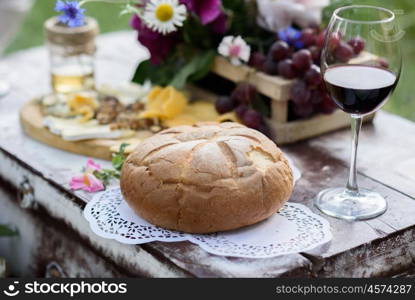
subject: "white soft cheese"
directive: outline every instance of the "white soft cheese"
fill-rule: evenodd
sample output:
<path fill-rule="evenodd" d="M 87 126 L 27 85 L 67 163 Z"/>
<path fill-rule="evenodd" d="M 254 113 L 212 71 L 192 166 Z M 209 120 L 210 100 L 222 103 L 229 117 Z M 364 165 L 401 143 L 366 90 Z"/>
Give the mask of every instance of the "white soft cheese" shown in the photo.
<path fill-rule="evenodd" d="M 46 116 L 43 121 L 44 126 L 48 128 L 53 134 L 60 135 L 64 140 L 71 141 L 77 141 L 82 140 L 103 138 L 106 139 L 116 139 L 121 137 L 125 137 L 131 135 L 131 130 L 111 130 L 110 125 L 99 125 L 96 120 L 92 120 L 83 123 L 79 122 L 79 118 L 67 119 L 59 118 L 50 116 Z"/>
<path fill-rule="evenodd" d="M 135 103 L 136 101 L 140 101 L 147 95 L 151 88 L 151 84 L 148 80 L 142 85 L 130 82 L 123 82 L 118 85 L 114 86 L 108 84 L 104 84 L 99 87 L 98 91 L 103 94 L 112 96 L 117 97 L 122 104 L 127 105 Z"/>

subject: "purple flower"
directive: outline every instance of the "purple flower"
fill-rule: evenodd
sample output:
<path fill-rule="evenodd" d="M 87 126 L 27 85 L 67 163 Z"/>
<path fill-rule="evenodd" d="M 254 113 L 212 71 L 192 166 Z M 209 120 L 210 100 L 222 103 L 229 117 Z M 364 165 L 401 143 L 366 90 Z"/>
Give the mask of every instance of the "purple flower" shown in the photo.
<path fill-rule="evenodd" d="M 303 42 L 301 40 L 301 32 L 298 30 L 290 26 L 283 29 L 279 30 L 277 34 L 279 39 L 284 41 L 298 49 L 303 48 L 304 46 Z"/>
<path fill-rule="evenodd" d="M 76 1 L 66 1 L 58 0 L 56 3 L 55 7 L 55 11 L 64 13 L 58 17 L 59 21 L 64 24 L 66 24 L 70 27 L 78 27 L 84 25 L 84 13 L 85 9 L 80 8 L 79 3 Z"/>
<path fill-rule="evenodd" d="M 202 24 L 205 25 L 210 23 L 217 19 L 222 13 L 221 6 L 221 0 L 180 0 L 180 3 L 186 5 L 187 9 L 192 12 L 196 13 L 200 18 Z"/>
<path fill-rule="evenodd" d="M 153 64 L 158 64 L 162 62 L 168 55 L 175 44 L 177 40 L 177 33 L 172 33 L 164 35 L 154 31 L 147 27 L 137 15 L 133 15 L 130 21 L 130 26 L 134 29 L 138 31 L 138 41 L 144 46 L 148 49 L 151 55 L 150 60 Z"/>
<path fill-rule="evenodd" d="M 221 12 L 221 13 L 211 24 L 211 26 L 214 32 L 220 34 L 224 34 L 228 28 L 228 26 L 227 17 L 225 13 Z"/>

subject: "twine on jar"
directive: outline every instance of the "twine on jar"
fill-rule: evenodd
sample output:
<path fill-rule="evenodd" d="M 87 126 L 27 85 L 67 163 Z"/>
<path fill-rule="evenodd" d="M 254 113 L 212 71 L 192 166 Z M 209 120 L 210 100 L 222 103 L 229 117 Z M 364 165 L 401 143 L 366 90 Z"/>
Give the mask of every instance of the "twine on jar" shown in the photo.
<path fill-rule="evenodd" d="M 68 27 L 60 23 L 57 17 L 53 17 L 44 22 L 44 30 L 45 38 L 52 52 L 64 56 L 74 56 L 84 54 L 94 54 L 96 50 L 95 38 L 99 31 L 98 22 L 94 19 L 89 17 L 85 18 L 85 25 L 78 27 Z"/>

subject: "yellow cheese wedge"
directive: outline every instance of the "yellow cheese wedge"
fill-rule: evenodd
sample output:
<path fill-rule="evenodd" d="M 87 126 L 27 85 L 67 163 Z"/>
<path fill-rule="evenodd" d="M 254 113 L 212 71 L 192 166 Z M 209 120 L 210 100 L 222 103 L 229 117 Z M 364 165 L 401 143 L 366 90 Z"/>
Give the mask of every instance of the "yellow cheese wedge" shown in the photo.
<path fill-rule="evenodd" d="M 77 115 L 79 114 L 83 116 L 83 117 L 80 122 L 86 122 L 90 120 L 94 115 L 95 110 L 98 106 L 98 104 L 97 100 L 91 97 L 82 96 L 82 95 L 77 94 L 70 98 L 68 102 L 68 106 L 73 113 Z"/>
<path fill-rule="evenodd" d="M 171 86 L 165 87 L 167 88 L 156 87 L 151 90 L 147 96 L 147 101 L 146 110 L 140 114 L 140 118 L 158 118 L 163 120 L 173 118 L 179 114 L 183 112 L 183 111 L 187 105 L 188 101 L 185 95 L 177 90 Z"/>
<path fill-rule="evenodd" d="M 238 118 L 234 112 L 227 113 L 222 115 L 219 115 L 216 110 L 213 103 L 205 101 L 197 101 L 187 106 L 182 113 L 171 119 L 164 120 L 163 123 L 164 126 L 171 127 L 183 125 L 192 125 L 198 122 L 222 122 L 230 120 L 230 121 L 239 122 Z"/>
<path fill-rule="evenodd" d="M 193 116 L 185 114 L 182 114 L 172 119 L 166 120 L 163 123 L 163 125 L 167 127 L 171 127 L 185 125 L 192 125 L 198 122 L 198 120 Z"/>
<path fill-rule="evenodd" d="M 187 107 L 185 111 L 188 114 L 192 115 L 199 121 L 215 121 L 218 117 L 219 115 L 216 110 L 213 103 L 205 101 L 197 101 Z"/>
<path fill-rule="evenodd" d="M 163 89 L 163 88 L 159 86 L 155 86 L 148 94 L 147 96 L 147 100 L 148 104 L 151 104 L 156 100 Z"/>
<path fill-rule="evenodd" d="M 188 101 L 186 97 L 182 93 L 177 91 L 173 87 L 169 86 L 163 90 L 159 96 L 160 97 L 164 99 L 163 105 L 162 108 L 167 118 L 172 118 L 179 114 L 184 110 L 187 105 Z"/>
<path fill-rule="evenodd" d="M 178 91 L 172 86 L 165 87 L 167 88 L 154 87 L 147 96 L 146 110 L 138 116 L 142 118 L 158 118 L 165 127 L 172 127 L 182 125 L 192 125 L 198 122 L 221 122 L 231 120 L 229 121 L 240 122 L 234 112 L 221 115 L 218 114 L 213 103 L 206 101 L 199 101 L 189 104 L 186 95 Z"/>

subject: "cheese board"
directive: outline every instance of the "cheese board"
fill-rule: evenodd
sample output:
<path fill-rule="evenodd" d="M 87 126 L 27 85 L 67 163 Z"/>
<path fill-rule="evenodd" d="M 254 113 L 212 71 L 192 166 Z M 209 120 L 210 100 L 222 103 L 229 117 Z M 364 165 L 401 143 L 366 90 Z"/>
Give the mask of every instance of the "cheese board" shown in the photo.
<path fill-rule="evenodd" d="M 118 148 L 118 146 L 125 142 L 127 143 L 132 141 L 136 142 L 152 135 L 152 133 L 147 130 L 137 131 L 134 137 L 115 139 L 93 139 L 77 141 L 68 141 L 63 139 L 58 135 L 54 134 L 44 126 L 43 117 L 40 104 L 38 100 L 32 100 L 24 104 L 20 111 L 20 121 L 23 131 L 29 136 L 47 145 L 63 150 L 74 153 L 97 158 L 106 160 L 110 160 L 113 150 Z"/>

